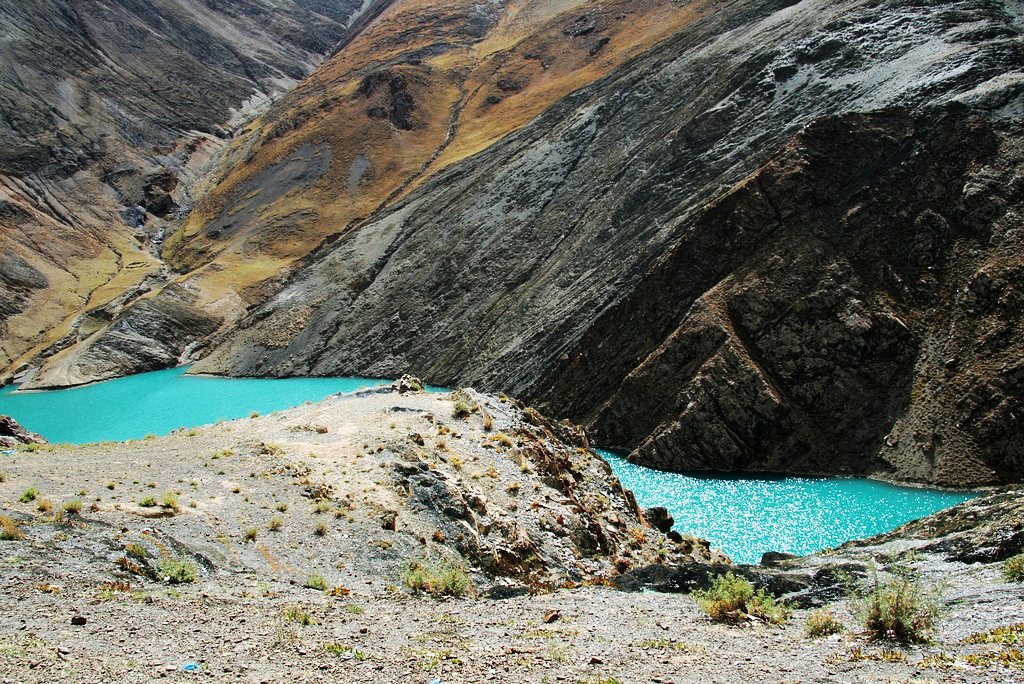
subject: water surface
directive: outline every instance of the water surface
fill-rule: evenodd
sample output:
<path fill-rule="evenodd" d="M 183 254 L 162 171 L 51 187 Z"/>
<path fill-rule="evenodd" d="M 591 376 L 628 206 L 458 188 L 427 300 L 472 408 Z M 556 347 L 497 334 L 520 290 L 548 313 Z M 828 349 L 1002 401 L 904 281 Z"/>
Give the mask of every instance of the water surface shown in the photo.
<path fill-rule="evenodd" d="M 362 388 L 390 384 L 389 380 L 358 378 L 289 378 L 285 379 L 229 378 L 185 375 L 187 367 L 139 374 L 70 389 L 38 392 L 15 392 L 15 387 L 0 388 L 0 414 L 10 415 L 29 430 L 39 433 L 51 442 L 80 444 L 89 442 L 137 439 L 150 434 L 163 435 L 178 427 L 195 426 L 248 416 L 253 412 L 267 413 L 297 406 L 307 401 L 315 402 L 335 393 L 352 391 Z"/>
<path fill-rule="evenodd" d="M 904 523 L 973 498 L 975 493 L 942 491 L 897 486 L 871 480 L 851 478 L 757 477 L 719 475 L 711 476 L 661 472 L 630 463 L 616 453 L 600 450 L 624 485 L 633 491 L 641 507 L 664 506 L 674 515 L 676 531 L 708 539 L 714 548 L 720 548 L 736 562 L 757 563 L 765 551 L 782 551 L 801 555 L 837 546 L 843 542 L 888 531 Z"/>

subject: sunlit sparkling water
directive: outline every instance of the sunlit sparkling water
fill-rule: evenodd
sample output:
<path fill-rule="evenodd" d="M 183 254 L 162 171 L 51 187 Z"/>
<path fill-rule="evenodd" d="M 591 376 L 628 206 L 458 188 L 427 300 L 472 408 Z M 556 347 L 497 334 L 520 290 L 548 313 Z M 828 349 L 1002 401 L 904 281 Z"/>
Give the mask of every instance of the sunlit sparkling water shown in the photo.
<path fill-rule="evenodd" d="M 836 546 L 846 541 L 888 531 L 904 523 L 973 498 L 975 493 L 941 491 L 897 486 L 865 479 L 703 475 L 668 473 L 636 465 L 611 452 L 599 450 L 624 485 L 633 491 L 641 507 L 665 506 L 675 518 L 675 530 L 708 539 L 714 548 L 720 548 L 737 563 L 757 563 L 765 551 L 782 551 L 801 555 Z"/>
<path fill-rule="evenodd" d="M 0 388 L 0 414 L 10 415 L 29 430 L 39 433 L 51 442 L 76 443 L 138 439 L 150 434 L 163 435 L 178 427 L 188 427 L 248 416 L 253 412 L 266 413 L 297 406 L 307 401 L 314 402 L 336 393 L 389 384 L 389 380 L 357 378 L 291 378 L 283 379 L 227 378 L 185 375 L 186 367 L 134 375 L 72 389 L 38 392 L 16 392 L 14 387 Z"/>

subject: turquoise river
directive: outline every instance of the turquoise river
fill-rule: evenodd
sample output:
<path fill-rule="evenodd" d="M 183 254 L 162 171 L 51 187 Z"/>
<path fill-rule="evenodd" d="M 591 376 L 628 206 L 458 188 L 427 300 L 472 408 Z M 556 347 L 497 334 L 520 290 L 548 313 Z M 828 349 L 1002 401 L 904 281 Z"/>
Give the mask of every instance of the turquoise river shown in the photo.
<path fill-rule="evenodd" d="M 641 506 L 665 505 L 676 518 L 675 530 L 706 538 L 738 562 L 754 563 L 768 550 L 801 554 L 835 546 L 847 540 L 887 531 L 903 523 L 969 499 L 974 494 L 901 487 L 863 479 L 686 475 L 656 471 L 629 463 L 614 453 L 601 451 L 625 486 L 633 490 Z M 15 392 L 15 387 L 0 388 L 0 414 L 7 414 L 53 442 L 81 443 L 135 439 L 151 434 L 162 435 L 174 429 L 280 410 L 335 394 L 389 383 L 385 380 L 353 378 L 234 379 L 186 375 L 185 367 L 137 375 L 71 389 L 45 392 Z"/>

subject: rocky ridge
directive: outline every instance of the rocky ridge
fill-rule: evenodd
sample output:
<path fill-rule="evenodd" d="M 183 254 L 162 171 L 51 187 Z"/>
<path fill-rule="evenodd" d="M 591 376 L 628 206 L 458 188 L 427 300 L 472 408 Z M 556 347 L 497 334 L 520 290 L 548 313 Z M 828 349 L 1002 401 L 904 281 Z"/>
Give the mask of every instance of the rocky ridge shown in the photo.
<path fill-rule="evenodd" d="M 197 368 L 234 374 L 390 374 L 412 367 L 434 384 L 499 388 L 585 425 L 599 444 L 627 449 L 641 463 L 672 469 L 768 470 L 814 474 L 854 473 L 956 487 L 1017 480 L 1024 476 L 1019 424 L 1021 335 L 1013 273 L 1019 270 L 1021 65 L 1019 4 L 961 0 L 920 7 L 893 2 L 738 2 L 721 5 L 607 79 L 567 97 L 525 128 L 422 185 L 395 208 L 343 235 L 274 297 L 254 310 Z"/>

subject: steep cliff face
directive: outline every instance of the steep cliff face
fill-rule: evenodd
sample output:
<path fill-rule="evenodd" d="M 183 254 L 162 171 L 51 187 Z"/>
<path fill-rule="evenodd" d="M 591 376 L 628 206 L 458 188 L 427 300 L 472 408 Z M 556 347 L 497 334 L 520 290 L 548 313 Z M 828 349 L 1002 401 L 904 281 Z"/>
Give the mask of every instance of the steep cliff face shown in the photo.
<path fill-rule="evenodd" d="M 257 309 L 199 367 L 204 370 L 278 375 L 418 372 L 438 384 L 476 384 L 517 394 L 590 426 L 599 443 L 630 449 L 635 460 L 661 467 L 871 473 L 909 480 L 965 485 L 1023 477 L 1019 420 L 1021 342 L 1014 275 L 1020 267 L 1020 125 L 1024 78 L 1020 4 L 978 0 L 945 1 L 922 7 L 899 2 L 739 2 L 723 3 L 608 79 L 567 97 L 523 130 L 436 176 L 391 210 L 347 232 L 275 297 Z"/>
<path fill-rule="evenodd" d="M 42 353 L 49 355 L 79 339 L 79 317 L 162 273 L 157 251 L 163 237 L 191 207 L 193 189 L 210 157 L 223 147 L 225 138 L 263 102 L 284 92 L 314 68 L 341 39 L 352 16 L 362 8 L 360 0 L 278 0 L 254 2 L 249 0 L 119 0 L 103 3 L 72 0 L 3 3 L 0 12 L 0 244 L 4 260 L 0 275 L 0 370 L 14 368 Z"/>

